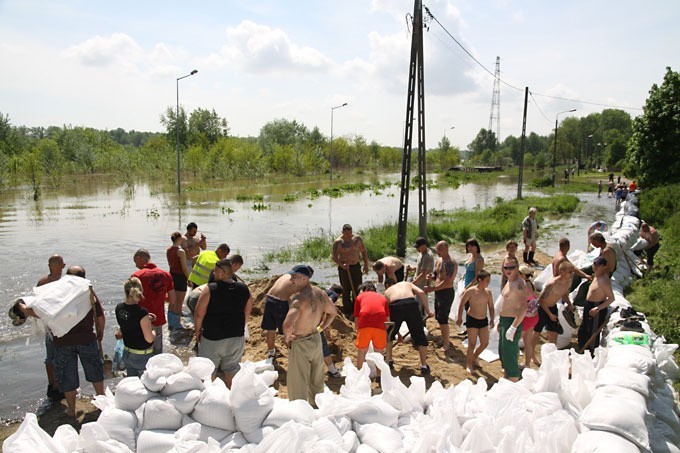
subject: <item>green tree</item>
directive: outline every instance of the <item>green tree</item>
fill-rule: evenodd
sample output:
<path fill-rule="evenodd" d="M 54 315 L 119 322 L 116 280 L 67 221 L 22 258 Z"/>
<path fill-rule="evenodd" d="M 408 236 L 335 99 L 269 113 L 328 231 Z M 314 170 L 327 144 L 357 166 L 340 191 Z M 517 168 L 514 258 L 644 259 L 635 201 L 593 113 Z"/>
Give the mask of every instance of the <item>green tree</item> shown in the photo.
<path fill-rule="evenodd" d="M 64 163 L 64 159 L 61 151 L 56 141 L 48 138 L 43 138 L 36 144 L 36 155 L 40 157 L 42 167 L 45 173 L 51 180 L 54 185 L 59 185 L 62 175 Z"/>
<path fill-rule="evenodd" d="M 168 142 L 175 148 L 177 147 L 178 128 L 179 130 L 179 140 L 181 148 L 184 149 L 189 145 L 189 127 L 186 113 L 183 107 L 181 105 L 179 109 L 179 114 L 177 114 L 176 109 L 172 107 L 167 108 L 164 114 L 161 114 L 160 119 L 161 124 L 165 127 Z"/>
<path fill-rule="evenodd" d="M 274 148 L 278 145 L 283 146 L 287 145 L 291 146 L 297 143 L 306 142 L 309 136 L 309 132 L 305 125 L 294 120 L 290 121 L 285 119 L 277 119 L 266 124 L 261 128 L 258 140 L 265 156 L 271 156 L 274 152 Z"/>
<path fill-rule="evenodd" d="M 492 152 L 498 149 L 498 143 L 496 135 L 493 131 L 482 128 L 477 135 L 473 141 L 468 145 L 468 149 L 470 149 L 473 153 L 472 158 L 482 153 L 483 151 L 488 150 Z"/>
<path fill-rule="evenodd" d="M 214 109 L 210 110 L 198 108 L 191 112 L 188 123 L 189 144 L 203 146 L 206 148 L 216 143 L 220 138 L 228 136 L 228 125 L 227 121 L 219 116 Z"/>
<path fill-rule="evenodd" d="M 633 134 L 628 146 L 626 174 L 639 179 L 641 187 L 652 187 L 680 182 L 680 74 L 667 66 L 662 85 L 653 84 L 649 92 L 649 96 L 643 108 L 643 114 L 635 119 L 633 125 Z"/>

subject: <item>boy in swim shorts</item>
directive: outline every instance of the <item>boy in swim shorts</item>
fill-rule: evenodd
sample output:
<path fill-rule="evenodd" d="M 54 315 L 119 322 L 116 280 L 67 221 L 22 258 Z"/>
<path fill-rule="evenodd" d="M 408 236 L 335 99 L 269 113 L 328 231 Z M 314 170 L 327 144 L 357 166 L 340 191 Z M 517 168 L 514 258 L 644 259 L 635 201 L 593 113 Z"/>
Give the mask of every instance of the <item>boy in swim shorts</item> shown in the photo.
<path fill-rule="evenodd" d="M 476 279 L 477 284 L 468 288 L 463 292 L 458 309 L 458 314 L 456 323 L 460 328 L 462 321 L 462 312 L 466 303 L 469 303 L 466 323 L 468 335 L 468 344 L 466 360 L 466 369 L 469 374 L 472 374 L 475 366 L 481 368 L 478 358 L 481 353 L 485 350 L 489 343 L 489 327 L 493 328 L 495 314 L 492 294 L 488 287 L 490 280 L 490 275 L 485 269 L 478 272 Z M 480 341 L 480 345 L 475 348 L 477 344 L 477 337 Z M 490 316 L 491 322 L 487 316 L 487 309 Z"/>

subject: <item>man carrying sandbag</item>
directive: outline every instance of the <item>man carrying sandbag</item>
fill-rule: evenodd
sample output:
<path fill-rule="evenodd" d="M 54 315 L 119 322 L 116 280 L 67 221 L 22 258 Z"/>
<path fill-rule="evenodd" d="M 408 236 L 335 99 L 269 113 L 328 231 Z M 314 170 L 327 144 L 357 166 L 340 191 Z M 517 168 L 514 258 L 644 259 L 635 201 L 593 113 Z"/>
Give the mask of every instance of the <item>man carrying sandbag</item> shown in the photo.
<path fill-rule="evenodd" d="M 308 265 L 297 265 L 290 272 L 292 281 L 299 292 L 291 297 L 291 303 L 283 325 L 285 341 L 290 349 L 287 378 L 288 396 L 289 400 L 306 399 L 313 405 L 316 393 L 323 393 L 324 377 L 324 365 L 321 339 L 319 333 L 330 326 L 337 313 L 337 309 L 323 289 L 310 285 L 310 280 L 314 270 Z"/>
<path fill-rule="evenodd" d="M 66 416 L 71 417 L 76 417 L 76 394 L 80 384 L 77 364 L 79 359 L 83 367 L 86 380 L 92 384 L 97 395 L 104 395 L 104 373 L 102 359 L 98 344 L 103 335 L 105 324 L 105 318 L 103 309 L 96 295 L 92 291 L 93 307 L 79 322 L 64 335 L 60 337 L 53 337 L 53 343 L 55 347 L 55 371 L 56 379 L 60 389 L 64 394 L 67 404 Z M 80 266 L 70 266 L 66 274 L 85 278 L 85 270 Z M 25 315 L 38 317 L 34 311 L 22 302 L 17 306 Z M 95 319 L 97 324 L 95 334 Z"/>

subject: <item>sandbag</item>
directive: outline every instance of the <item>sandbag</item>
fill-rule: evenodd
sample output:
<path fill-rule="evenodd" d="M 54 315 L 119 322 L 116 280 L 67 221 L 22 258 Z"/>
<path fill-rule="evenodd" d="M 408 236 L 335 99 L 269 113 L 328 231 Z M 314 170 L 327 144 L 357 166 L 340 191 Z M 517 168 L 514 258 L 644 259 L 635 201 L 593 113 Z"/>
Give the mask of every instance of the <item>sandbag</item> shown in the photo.
<path fill-rule="evenodd" d="M 650 450 L 648 433 L 645 423 L 646 407 L 645 398 L 636 391 L 615 386 L 605 386 L 597 389 L 590 404 L 584 410 L 580 418 L 580 423 L 593 430 L 599 430 L 612 432 L 625 438 L 634 443 L 644 450 Z"/>
<path fill-rule="evenodd" d="M 597 372 L 596 388 L 612 385 L 634 390 L 645 397 L 649 397 L 649 389 L 650 381 L 649 377 L 643 374 L 637 373 L 631 370 L 613 367 L 606 367 Z"/>
<path fill-rule="evenodd" d="M 182 414 L 176 409 L 172 403 L 163 398 L 157 398 L 148 400 L 143 407 L 142 430 L 178 430 L 182 425 Z"/>
<path fill-rule="evenodd" d="M 209 426 L 233 432 L 237 430 L 233 411 L 229 401 L 230 393 L 223 381 L 221 379 L 217 379 L 206 386 L 202 392 L 199 401 L 190 416 L 198 422 Z"/>
<path fill-rule="evenodd" d="M 114 439 L 109 438 L 107 434 L 101 426 L 95 422 L 82 424 L 80 431 L 80 447 L 84 453 L 131 453 L 132 451 L 124 444 Z"/>
<path fill-rule="evenodd" d="M 294 453 L 308 451 L 312 445 L 318 438 L 314 429 L 310 427 L 291 421 L 279 428 L 273 431 L 262 440 L 254 451 L 263 453 L 276 452 L 287 452 Z"/>
<path fill-rule="evenodd" d="M 74 452 L 78 450 L 80 442 L 80 435 L 73 426 L 66 424 L 58 426 L 53 437 L 55 442 L 63 447 L 66 452 Z"/>
<path fill-rule="evenodd" d="M 261 427 L 264 421 L 271 411 L 274 405 L 274 399 L 267 386 L 258 375 L 254 373 L 254 368 L 247 363 L 242 365 L 241 369 L 233 378 L 230 395 L 230 403 L 234 411 L 236 425 L 239 431 L 245 433 L 249 433 Z"/>
<path fill-rule="evenodd" d="M 370 399 L 361 401 L 356 401 L 352 408 L 346 415 L 355 422 L 362 424 L 375 423 L 383 425 L 387 427 L 392 426 L 396 426 L 400 412 L 381 399 L 377 398 Z"/>
<path fill-rule="evenodd" d="M 403 449 L 403 442 L 400 432 L 387 426 L 377 423 L 368 423 L 366 424 L 362 424 L 357 431 L 357 434 L 362 443 L 371 447 L 377 451 L 383 453 L 390 453 L 397 452 Z"/>
<path fill-rule="evenodd" d="M 173 448 L 177 441 L 174 431 L 164 430 L 145 430 L 140 432 L 137 441 L 137 451 L 145 453 L 166 453 Z"/>
<path fill-rule="evenodd" d="M 315 421 L 316 417 L 315 411 L 309 403 L 305 400 L 296 400 L 290 401 L 286 399 L 274 398 L 274 404 L 272 409 L 263 423 L 264 426 L 280 427 L 290 420 L 307 425 L 311 425 Z"/>
<path fill-rule="evenodd" d="M 190 357 L 186 369 L 187 372 L 196 377 L 202 381 L 207 381 L 211 379 L 212 374 L 215 370 L 215 366 L 213 361 L 209 359 L 204 357 Z"/>
<path fill-rule="evenodd" d="M 244 438 L 250 443 L 255 444 L 260 444 L 265 437 L 275 431 L 275 428 L 268 426 L 264 426 L 266 427 L 261 427 L 251 431 L 247 433 L 243 433 Z"/>
<path fill-rule="evenodd" d="M 115 408 L 108 408 L 101 413 L 96 423 L 101 426 L 110 438 L 118 441 L 126 445 L 130 450 L 135 451 L 136 445 L 136 438 L 137 418 L 135 413 Z"/>
<path fill-rule="evenodd" d="M 198 440 L 206 443 L 211 438 L 221 443 L 226 438 L 235 433 L 200 424 L 187 415 L 184 415 L 182 419 L 182 427 L 176 433 L 177 437 L 187 440 Z M 243 444 L 247 443 L 244 440 Z"/>
<path fill-rule="evenodd" d="M 36 415 L 32 413 L 27 413 L 23 421 L 15 433 L 9 436 L 2 444 L 2 451 L 6 453 L 29 453 L 44 452 L 67 453 L 64 448 L 39 426 Z"/>
<path fill-rule="evenodd" d="M 135 411 L 145 402 L 150 398 L 158 396 L 158 394 L 150 391 L 144 386 L 138 377 L 128 377 L 123 379 L 119 382 L 115 392 L 115 407 L 125 411 Z"/>
<path fill-rule="evenodd" d="M 635 345 L 619 345 L 608 349 L 605 365 L 607 367 L 614 367 L 628 369 L 638 373 L 651 374 L 654 370 L 656 366 L 655 358 L 653 354 L 648 348 Z"/>
<path fill-rule="evenodd" d="M 193 411 L 201 396 L 201 390 L 194 389 L 190 390 L 176 393 L 168 396 L 167 399 L 181 414 L 189 414 Z"/>
<path fill-rule="evenodd" d="M 161 391 L 161 396 L 168 396 L 174 394 L 191 390 L 203 390 L 204 386 L 200 379 L 193 375 L 185 371 L 181 371 L 168 377 L 167 377 L 165 385 Z"/>
<path fill-rule="evenodd" d="M 604 431 L 595 430 L 593 431 L 586 431 L 578 435 L 575 441 L 571 447 L 571 453 L 609 453 L 613 452 L 620 453 L 640 453 L 639 449 L 635 444 L 624 438 L 616 434 Z"/>

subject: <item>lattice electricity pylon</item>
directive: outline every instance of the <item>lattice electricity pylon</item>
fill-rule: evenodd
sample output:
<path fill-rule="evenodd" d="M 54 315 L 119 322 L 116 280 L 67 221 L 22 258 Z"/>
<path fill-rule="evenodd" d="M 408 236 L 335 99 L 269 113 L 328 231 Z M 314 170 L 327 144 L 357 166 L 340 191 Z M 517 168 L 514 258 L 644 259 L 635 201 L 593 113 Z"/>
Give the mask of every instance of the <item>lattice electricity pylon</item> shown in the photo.
<path fill-rule="evenodd" d="M 500 58 L 498 55 L 496 59 L 493 91 L 488 130 L 495 132 L 497 143 L 500 143 L 501 138 L 500 137 Z M 494 128 L 494 119 L 495 121 L 495 131 Z"/>
<path fill-rule="evenodd" d="M 419 235 L 427 238 L 426 172 L 425 143 L 425 118 L 424 85 L 423 38 L 423 29 L 422 0 L 415 0 L 414 4 L 412 41 L 407 98 L 407 103 L 404 144 L 402 164 L 400 202 L 398 222 L 398 231 L 396 252 L 398 256 L 405 257 L 407 227 L 412 141 L 415 101 L 416 103 L 415 89 L 417 84 L 418 90 L 417 102 L 418 110 L 418 164 L 419 206 Z"/>

